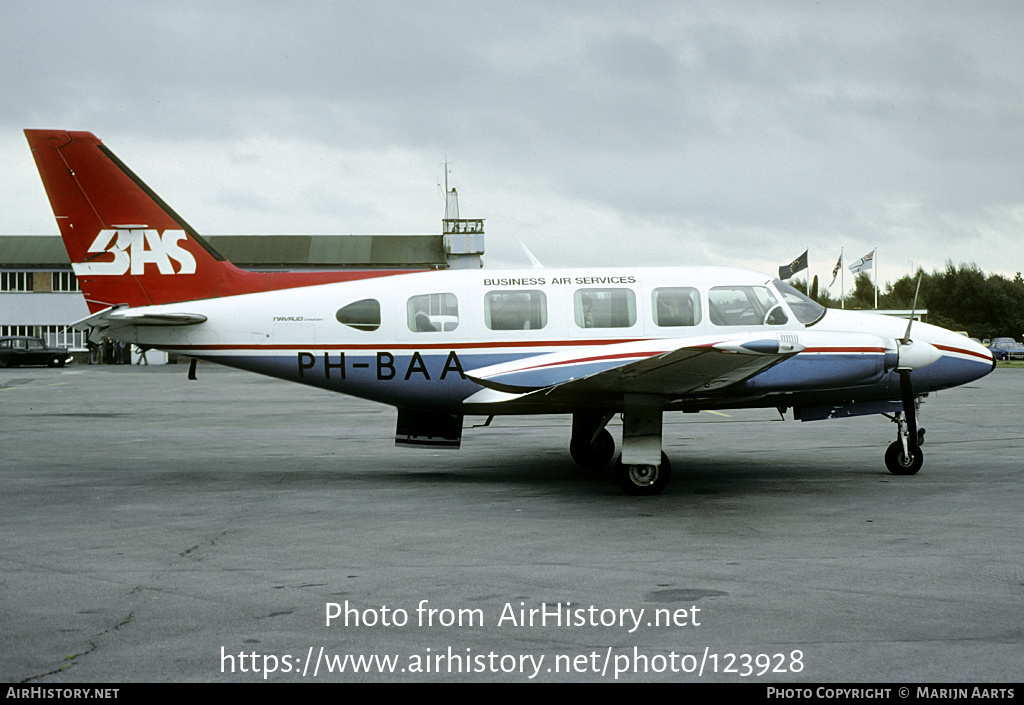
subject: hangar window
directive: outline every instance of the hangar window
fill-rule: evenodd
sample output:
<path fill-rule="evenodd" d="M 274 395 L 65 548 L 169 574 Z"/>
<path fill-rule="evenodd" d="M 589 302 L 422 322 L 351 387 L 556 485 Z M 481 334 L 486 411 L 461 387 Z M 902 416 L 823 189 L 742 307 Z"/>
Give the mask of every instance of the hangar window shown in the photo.
<path fill-rule="evenodd" d="M 580 328 L 621 328 L 633 326 L 636 322 L 636 305 L 634 292 L 629 289 L 619 288 L 598 289 L 581 289 L 576 291 L 574 297 L 575 321 Z"/>
<path fill-rule="evenodd" d="M 652 307 L 655 324 L 660 327 L 694 326 L 701 322 L 701 311 L 700 296 L 697 289 L 690 287 L 666 287 L 655 289 L 652 293 Z"/>
<path fill-rule="evenodd" d="M 377 330 L 381 323 L 380 303 L 374 299 L 363 299 L 347 305 L 337 311 L 336 318 L 341 323 L 358 330 L 369 331 Z"/>
<path fill-rule="evenodd" d="M 0 291 L 23 292 L 29 292 L 33 291 L 33 273 L 29 272 L 0 272 Z"/>
<path fill-rule="evenodd" d="M 449 331 L 455 330 L 458 326 L 459 321 L 458 304 L 456 296 L 450 293 L 436 293 L 413 296 L 408 300 L 407 309 L 407 319 L 409 329 L 415 332 L 426 332 Z"/>
<path fill-rule="evenodd" d="M 534 290 L 522 291 L 493 291 L 486 294 L 484 303 L 485 323 L 490 330 L 534 330 L 544 328 L 547 322 L 546 305 L 546 296 L 542 291 Z"/>

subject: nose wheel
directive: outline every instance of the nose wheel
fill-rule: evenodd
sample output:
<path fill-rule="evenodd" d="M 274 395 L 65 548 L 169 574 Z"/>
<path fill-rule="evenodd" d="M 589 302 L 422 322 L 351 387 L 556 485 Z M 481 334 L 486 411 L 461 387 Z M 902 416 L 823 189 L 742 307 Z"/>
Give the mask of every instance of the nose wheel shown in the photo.
<path fill-rule="evenodd" d="M 916 428 L 915 418 L 910 414 L 907 420 L 898 412 L 892 420 L 898 425 L 897 440 L 888 447 L 884 456 L 887 469 L 893 475 L 914 475 L 920 470 L 923 464 L 923 453 L 920 446 L 924 443 L 925 428 Z"/>
<path fill-rule="evenodd" d="M 886 466 L 890 473 L 896 475 L 914 475 L 920 470 L 923 464 L 923 453 L 918 445 L 912 444 L 909 452 L 905 450 L 903 442 L 898 440 L 890 445 L 885 454 L 885 460 Z"/>

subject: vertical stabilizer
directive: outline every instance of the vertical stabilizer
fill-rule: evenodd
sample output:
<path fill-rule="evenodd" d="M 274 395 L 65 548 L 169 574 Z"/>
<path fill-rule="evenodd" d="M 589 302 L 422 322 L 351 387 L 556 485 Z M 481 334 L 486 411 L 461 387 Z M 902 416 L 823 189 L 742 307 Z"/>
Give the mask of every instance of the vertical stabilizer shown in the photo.
<path fill-rule="evenodd" d="M 158 304 L 381 276 L 398 272 L 384 271 L 293 273 L 257 273 L 242 271 L 227 261 L 91 133 L 56 130 L 24 130 L 81 288 L 92 313 L 120 303 L 132 306 Z"/>

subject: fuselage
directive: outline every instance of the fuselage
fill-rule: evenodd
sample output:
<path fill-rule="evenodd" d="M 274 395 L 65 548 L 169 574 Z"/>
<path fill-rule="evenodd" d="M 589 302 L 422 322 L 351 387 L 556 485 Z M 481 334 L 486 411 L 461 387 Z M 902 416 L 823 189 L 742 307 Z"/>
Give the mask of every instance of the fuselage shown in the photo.
<path fill-rule="evenodd" d="M 868 313 L 823 309 L 779 281 L 749 270 L 713 267 L 617 268 L 433 271 L 139 308 L 141 313 L 186 313 L 206 316 L 205 323 L 178 327 L 140 326 L 110 330 L 110 336 L 397 406 L 475 413 L 523 413 L 523 407 L 468 408 L 464 402 L 482 389 L 466 373 L 532 356 L 640 341 L 719 340 L 755 335 L 796 341 L 807 349 L 724 394 L 665 400 L 665 408 L 723 408 L 743 406 L 785 406 L 899 398 L 896 372 L 897 340 L 905 335 L 907 320 Z M 940 359 L 912 373 L 918 394 L 958 385 L 988 374 L 994 364 L 988 351 L 964 336 L 915 321 L 911 337 L 936 347 Z"/>

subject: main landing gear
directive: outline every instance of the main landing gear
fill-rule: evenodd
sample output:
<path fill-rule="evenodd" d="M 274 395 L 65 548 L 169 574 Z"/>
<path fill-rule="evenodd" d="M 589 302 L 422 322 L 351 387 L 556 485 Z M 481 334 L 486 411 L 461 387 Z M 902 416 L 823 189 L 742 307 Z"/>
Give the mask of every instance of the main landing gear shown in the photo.
<path fill-rule="evenodd" d="M 660 399 L 643 395 L 627 395 L 623 421 L 622 454 L 616 462 L 614 470 L 616 480 L 622 490 L 629 495 L 656 495 L 664 490 L 671 478 L 671 464 L 661 449 L 662 412 Z M 597 468 L 607 465 L 614 455 L 615 447 L 613 438 L 605 427 L 614 414 L 578 414 L 573 415 L 572 438 L 570 442 L 570 453 L 575 462 L 584 467 Z"/>

